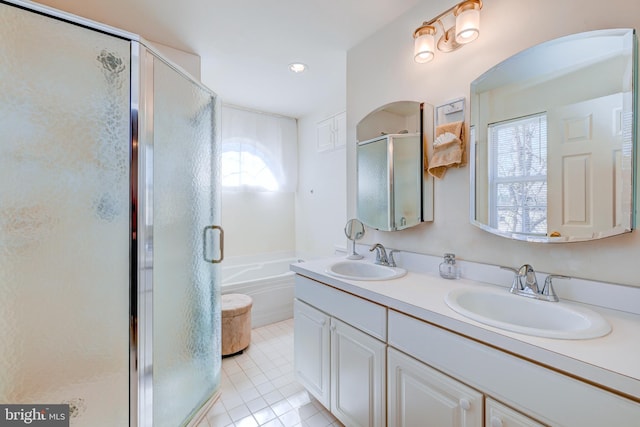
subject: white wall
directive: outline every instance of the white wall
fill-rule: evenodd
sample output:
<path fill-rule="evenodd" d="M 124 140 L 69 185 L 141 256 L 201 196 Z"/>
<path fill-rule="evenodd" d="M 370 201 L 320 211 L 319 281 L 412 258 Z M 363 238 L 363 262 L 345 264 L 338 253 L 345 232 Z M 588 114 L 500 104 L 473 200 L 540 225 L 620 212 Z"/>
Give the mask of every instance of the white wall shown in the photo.
<path fill-rule="evenodd" d="M 295 210 L 295 194 L 279 192 L 223 192 L 221 204 L 221 224 L 225 233 L 225 259 L 230 261 L 234 258 L 261 255 L 286 254 L 290 257 L 295 251 L 294 218 Z"/>
<path fill-rule="evenodd" d="M 325 88 L 325 95 L 322 103 L 314 106 L 314 113 L 298 118 L 298 187 L 296 197 L 296 219 L 295 228 L 297 257 L 305 259 L 310 259 L 334 255 L 335 247 L 345 247 L 347 242 L 343 232 L 347 217 L 346 180 L 346 146 L 329 151 L 317 152 L 317 123 L 346 110 L 346 76 L 342 75 L 342 85 Z M 347 58 L 345 53 L 340 58 L 336 69 L 346 70 Z M 309 72 L 314 72 L 310 64 Z"/>
<path fill-rule="evenodd" d="M 439 7 L 425 1 L 347 53 L 347 115 L 348 125 L 347 148 L 347 196 L 349 217 L 355 214 L 355 126 L 370 110 L 395 100 L 414 99 L 437 105 L 462 96 L 466 97 L 468 106 L 470 82 L 493 65 L 522 50 L 544 41 L 572 33 L 605 28 L 640 27 L 640 3 L 623 0 L 571 0 L 563 1 L 541 0 L 534 2 L 507 0 L 485 0 L 481 16 L 481 35 L 475 42 L 455 52 L 447 54 L 439 53 L 430 64 L 418 64 L 413 61 L 412 33 L 422 22 L 442 12 Z M 452 251 L 461 259 L 515 267 L 528 262 L 537 270 L 597 280 L 640 286 L 640 278 L 633 269 L 640 253 L 640 232 L 589 242 L 562 244 L 544 244 L 513 241 L 481 231 L 469 223 L 469 167 L 448 170 L 443 180 L 435 180 L 435 220 L 401 232 L 386 233 L 368 229 L 364 243 L 380 242 L 387 246 L 437 256 Z"/>
<path fill-rule="evenodd" d="M 320 114 L 308 116 L 298 120 L 299 155 L 298 186 L 296 201 L 296 249 L 298 258 L 309 259 L 333 255 L 336 246 L 346 247 L 346 240 L 343 229 L 347 220 L 346 177 L 346 147 L 342 146 L 333 150 L 318 152 L 316 140 L 317 123 L 331 115 L 344 110 L 344 105 L 337 105 L 331 114 Z"/>
<path fill-rule="evenodd" d="M 199 55 L 176 49 L 153 41 L 149 42 L 158 49 L 160 53 L 164 55 L 168 59 L 179 66 L 197 80 L 200 81 L 201 77 L 201 59 Z"/>

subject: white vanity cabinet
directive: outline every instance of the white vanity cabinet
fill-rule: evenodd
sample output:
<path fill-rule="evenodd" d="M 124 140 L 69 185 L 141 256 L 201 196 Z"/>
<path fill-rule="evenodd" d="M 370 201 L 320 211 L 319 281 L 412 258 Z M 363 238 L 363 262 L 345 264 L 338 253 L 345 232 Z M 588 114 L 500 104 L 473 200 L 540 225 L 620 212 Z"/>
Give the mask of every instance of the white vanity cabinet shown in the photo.
<path fill-rule="evenodd" d="M 393 348 L 388 346 L 388 427 L 409 427 L 426 425 L 430 426 L 447 427 L 544 427 L 544 425 L 514 410 L 495 400 L 485 396 L 480 392 Z"/>
<path fill-rule="evenodd" d="M 388 345 L 403 352 L 484 394 L 487 402 L 485 410 L 486 418 L 484 426 L 491 427 L 533 426 L 544 425 L 571 427 L 599 427 L 603 426 L 636 427 L 640 425 L 640 404 L 556 371 L 504 352 L 393 310 L 388 311 Z M 496 402 L 494 398 L 507 405 Z"/>
<path fill-rule="evenodd" d="M 485 405 L 485 427 L 544 427 L 544 425 L 540 423 L 490 398 L 486 398 Z"/>
<path fill-rule="evenodd" d="M 330 408 L 330 391 L 329 386 L 330 382 L 330 316 L 298 300 L 294 300 L 294 370 L 298 381 L 325 407 Z"/>
<path fill-rule="evenodd" d="M 386 427 L 386 308 L 301 276 L 296 276 L 296 299 L 294 303 L 294 368 L 296 377 L 300 383 L 344 424 L 351 427 Z"/>
<path fill-rule="evenodd" d="M 394 349 L 389 346 L 388 351 L 388 427 L 434 426 L 443 427 L 483 427 L 483 394 Z"/>
<path fill-rule="evenodd" d="M 385 389 L 385 356 L 386 344 L 341 321 L 331 318 L 331 373 L 330 377 L 331 389 L 331 412 L 346 426 L 372 427 L 377 426 L 384 427 L 386 423 L 384 404 L 386 396 Z"/>

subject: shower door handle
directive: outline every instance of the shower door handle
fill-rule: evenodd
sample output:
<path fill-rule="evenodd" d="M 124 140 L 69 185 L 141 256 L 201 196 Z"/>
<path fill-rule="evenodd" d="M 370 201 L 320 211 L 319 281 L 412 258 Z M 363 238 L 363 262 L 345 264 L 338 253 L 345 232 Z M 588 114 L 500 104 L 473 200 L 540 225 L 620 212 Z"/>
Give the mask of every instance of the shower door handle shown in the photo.
<path fill-rule="evenodd" d="M 210 263 L 216 264 L 222 262 L 224 258 L 224 232 L 221 226 L 214 225 L 210 225 L 203 228 L 203 256 L 204 260 Z M 219 243 L 220 257 L 217 259 L 211 258 L 211 259 L 207 257 L 207 240 L 208 242 L 207 235 L 209 230 L 219 230 Z"/>

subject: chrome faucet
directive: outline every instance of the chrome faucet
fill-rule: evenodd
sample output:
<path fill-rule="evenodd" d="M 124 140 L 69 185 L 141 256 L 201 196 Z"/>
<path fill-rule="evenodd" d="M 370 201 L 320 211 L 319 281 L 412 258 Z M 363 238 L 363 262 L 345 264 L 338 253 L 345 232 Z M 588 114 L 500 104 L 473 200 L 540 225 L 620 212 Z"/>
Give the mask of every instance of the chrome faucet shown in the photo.
<path fill-rule="evenodd" d="M 519 294 L 535 295 L 539 294 L 539 291 L 536 274 L 532 266 L 528 264 L 523 264 L 520 268 L 517 273 L 517 288 L 517 292 L 514 292 L 513 285 L 512 286 L 511 292 Z"/>
<path fill-rule="evenodd" d="M 547 301 L 557 302 L 559 299 L 553 288 L 552 281 L 553 278 L 557 278 L 570 279 L 570 277 L 561 275 L 548 275 L 541 290 L 538 285 L 536 274 L 532 266 L 528 264 L 524 264 L 518 269 L 507 267 L 502 267 L 500 268 L 513 271 L 515 274 L 510 290 L 510 292 L 514 294 Z"/>
<path fill-rule="evenodd" d="M 389 266 L 389 261 L 387 255 L 386 250 L 382 244 L 378 243 L 376 243 L 370 248 L 370 252 L 376 250 L 376 259 L 375 264 L 377 264 L 385 266 Z"/>

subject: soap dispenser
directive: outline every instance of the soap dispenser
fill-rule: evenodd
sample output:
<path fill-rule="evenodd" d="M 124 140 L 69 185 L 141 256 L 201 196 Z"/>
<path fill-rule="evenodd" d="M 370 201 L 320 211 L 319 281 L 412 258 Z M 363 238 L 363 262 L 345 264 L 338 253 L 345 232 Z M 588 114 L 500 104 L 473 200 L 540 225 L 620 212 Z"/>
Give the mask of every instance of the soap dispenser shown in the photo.
<path fill-rule="evenodd" d="M 451 253 L 444 253 L 444 261 L 439 266 L 439 272 L 441 276 L 446 279 L 456 279 L 460 277 L 460 274 L 457 265 L 456 266 L 455 254 Z"/>

